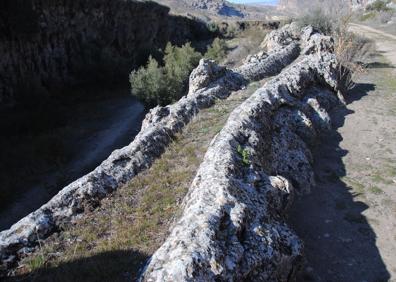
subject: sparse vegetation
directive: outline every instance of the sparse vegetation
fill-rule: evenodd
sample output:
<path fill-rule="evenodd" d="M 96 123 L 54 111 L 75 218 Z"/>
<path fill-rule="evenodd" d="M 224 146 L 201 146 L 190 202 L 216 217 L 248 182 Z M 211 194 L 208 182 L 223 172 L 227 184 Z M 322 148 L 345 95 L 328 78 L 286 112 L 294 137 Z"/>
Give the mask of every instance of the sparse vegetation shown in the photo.
<path fill-rule="evenodd" d="M 223 39 L 216 38 L 208 49 L 205 55 L 205 58 L 211 59 L 216 61 L 218 62 L 222 62 L 222 60 L 226 57 L 226 53 L 227 47 L 225 40 Z"/>
<path fill-rule="evenodd" d="M 131 72 L 130 77 L 131 91 L 133 95 L 149 106 L 162 105 L 168 104 L 178 99 L 185 94 L 188 81 L 189 74 L 198 63 L 201 55 L 192 48 L 190 42 L 180 47 L 172 46 L 169 42 L 165 50 L 164 61 L 164 66 L 160 66 L 158 62 L 154 58 L 150 57 L 146 66 L 140 68 Z"/>
<path fill-rule="evenodd" d="M 42 249 L 29 258 L 22 261 L 18 273 L 18 278 L 40 277 L 43 281 L 71 281 L 77 279 L 88 281 L 134 281 L 139 271 L 152 253 L 159 247 L 168 234 L 169 227 L 180 211 L 180 205 L 212 139 L 221 129 L 226 121 L 230 112 L 252 94 L 262 84 L 254 83 L 251 87 L 238 93 L 226 100 L 217 101 L 213 107 L 203 110 L 197 116 L 174 141 L 167 149 L 160 159 L 156 160 L 151 168 L 135 177 L 132 181 L 101 202 L 101 206 L 96 210 L 85 215 L 76 224 L 66 227 L 59 235 L 55 234 L 47 240 Z"/>
<path fill-rule="evenodd" d="M 387 4 L 391 1 L 387 1 L 377 0 L 372 3 L 366 6 L 366 10 L 371 11 L 375 11 L 379 12 L 384 11 L 389 11 L 392 9 L 387 6 Z"/>
<path fill-rule="evenodd" d="M 168 43 L 164 52 L 163 67 L 151 55 L 146 65 L 130 73 L 131 94 L 149 106 L 166 105 L 176 101 L 186 94 L 187 90 L 189 76 L 192 70 L 197 66 L 202 55 L 194 50 L 189 42 L 181 47 L 174 46 Z M 221 62 L 225 58 L 227 47 L 225 40 L 216 38 L 203 57 Z"/>
<path fill-rule="evenodd" d="M 324 34 L 329 35 L 333 33 L 334 29 L 334 23 L 331 17 L 326 13 L 325 13 L 323 9 L 319 7 L 317 7 L 303 15 L 297 21 L 300 27 L 303 27 L 309 25 L 313 26 L 316 29 L 320 31 Z"/>
<path fill-rule="evenodd" d="M 345 1 L 336 1 L 328 3 L 320 1 L 320 5 L 317 3 L 312 5 L 313 8 L 308 10 L 305 14 L 301 15 L 298 21 L 301 26 L 311 25 L 325 34 L 330 35 L 335 39 L 335 53 L 340 64 L 339 73 L 340 80 L 342 80 L 347 90 L 354 87 L 354 79 L 364 71 L 364 67 L 362 63 L 373 49 L 373 43 L 369 40 L 363 37 L 350 32 L 348 29 L 352 16 L 348 7 Z"/>
<path fill-rule="evenodd" d="M 241 158 L 243 165 L 248 166 L 249 166 L 250 162 L 249 157 L 249 151 L 245 148 L 244 148 L 240 145 L 238 145 L 237 150 L 237 151 Z"/>

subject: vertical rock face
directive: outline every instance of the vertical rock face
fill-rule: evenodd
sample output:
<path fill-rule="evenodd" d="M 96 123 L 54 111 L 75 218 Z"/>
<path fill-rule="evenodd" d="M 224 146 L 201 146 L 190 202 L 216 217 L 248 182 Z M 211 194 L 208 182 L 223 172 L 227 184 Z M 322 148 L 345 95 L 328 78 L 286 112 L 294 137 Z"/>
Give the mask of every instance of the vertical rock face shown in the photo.
<path fill-rule="evenodd" d="M 153 2 L 144 2 L 115 0 L 111 1 L 103 0 L 78 0 L 72 1 L 50 0 L 3 0 L 0 4 L 0 104 L 11 103 L 25 98 L 17 95 L 27 95 L 32 96 L 35 92 L 42 93 L 65 84 L 72 84 L 89 81 L 120 79 L 124 80 L 128 73 L 132 68 L 145 62 L 146 57 L 152 52 L 164 47 L 168 41 L 179 44 L 203 37 L 208 37 L 209 33 L 204 25 L 185 18 L 168 15 L 169 9 Z"/>

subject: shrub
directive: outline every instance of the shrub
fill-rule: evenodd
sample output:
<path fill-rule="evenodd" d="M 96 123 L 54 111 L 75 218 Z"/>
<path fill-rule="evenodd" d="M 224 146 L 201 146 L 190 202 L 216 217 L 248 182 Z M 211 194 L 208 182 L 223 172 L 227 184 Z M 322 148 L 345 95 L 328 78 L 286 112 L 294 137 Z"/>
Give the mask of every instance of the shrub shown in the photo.
<path fill-rule="evenodd" d="M 366 10 L 371 11 L 375 11 L 379 12 L 384 11 L 389 11 L 392 9 L 387 6 L 387 3 L 389 2 L 378 0 L 377 0 L 372 3 L 366 6 Z"/>
<path fill-rule="evenodd" d="M 192 48 L 190 43 L 188 43 L 181 47 L 172 46 L 171 44 L 166 45 L 164 60 L 164 72 L 166 77 L 167 87 L 167 95 L 171 99 L 168 101 L 174 101 L 179 99 L 187 90 L 189 76 L 191 72 L 198 64 L 201 57 L 201 54 L 197 52 Z"/>
<path fill-rule="evenodd" d="M 339 65 L 339 78 L 345 86 L 347 90 L 354 87 L 353 79 L 364 71 L 363 65 L 361 63 L 367 55 L 372 49 L 372 43 L 366 39 L 351 33 L 348 29 L 351 17 L 350 11 L 348 5 L 345 1 L 339 0 L 331 1 L 331 3 L 318 1 L 312 3 L 313 10 L 309 11 L 308 8 L 308 14 L 302 15 L 298 21 L 301 26 L 311 25 L 325 34 L 330 35 L 335 39 L 335 51 Z"/>
<path fill-rule="evenodd" d="M 157 61 L 150 56 L 147 65 L 138 69 L 137 71 L 133 71 L 130 75 L 130 79 L 131 89 L 132 95 L 136 97 L 147 105 L 152 106 L 159 104 L 163 104 L 166 97 L 163 70 L 159 65 Z"/>
<path fill-rule="evenodd" d="M 198 65 L 201 55 L 192 48 L 190 42 L 180 47 L 172 46 L 170 43 L 166 46 L 164 60 L 164 66 L 160 66 L 156 60 L 150 57 L 146 66 L 134 71 L 130 74 L 131 94 L 150 107 L 157 105 L 165 105 L 177 100 L 184 95 L 187 90 L 189 75 L 193 69 Z"/>
<path fill-rule="evenodd" d="M 226 56 L 227 46 L 225 40 L 224 40 L 217 38 L 216 38 L 208 49 L 205 55 L 205 58 L 214 60 L 218 62 L 221 62 Z"/>
<path fill-rule="evenodd" d="M 218 24 L 214 22 L 209 22 L 211 23 L 208 23 L 207 27 L 210 32 L 215 33 L 213 34 L 219 33 L 219 28 Z"/>
<path fill-rule="evenodd" d="M 334 24 L 334 23 L 330 16 L 326 13 L 320 8 L 315 8 L 315 9 L 301 16 L 297 21 L 300 27 L 303 27 L 309 25 L 313 26 L 316 29 L 320 31 L 324 34 L 329 35 L 333 32 Z"/>

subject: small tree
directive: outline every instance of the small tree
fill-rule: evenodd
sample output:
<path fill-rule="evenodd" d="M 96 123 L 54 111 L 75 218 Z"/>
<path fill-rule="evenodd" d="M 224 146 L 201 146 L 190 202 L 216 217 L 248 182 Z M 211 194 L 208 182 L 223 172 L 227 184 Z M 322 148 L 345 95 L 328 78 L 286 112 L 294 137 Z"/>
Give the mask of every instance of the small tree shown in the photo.
<path fill-rule="evenodd" d="M 153 106 L 158 104 L 162 104 L 165 95 L 164 90 L 164 76 L 162 68 L 160 67 L 157 61 L 150 56 L 146 67 L 140 67 L 137 71 L 133 71 L 130 75 L 131 93 L 146 104 Z"/>
<path fill-rule="evenodd" d="M 181 47 L 172 46 L 170 43 L 168 43 L 165 50 L 164 62 L 165 64 L 164 69 L 167 83 L 168 95 L 174 100 L 179 99 L 187 89 L 188 79 L 191 72 L 198 64 L 201 57 L 201 54 L 197 52 L 192 48 L 190 43 L 187 43 Z"/>
<path fill-rule="evenodd" d="M 218 62 L 220 62 L 225 58 L 226 54 L 227 46 L 224 40 L 217 38 L 212 42 L 212 44 L 208 49 L 205 55 L 205 58 L 214 60 Z"/>
<path fill-rule="evenodd" d="M 387 6 L 387 1 L 386 1 L 377 0 L 372 3 L 368 5 L 367 4 L 366 10 L 371 11 L 375 11 L 379 12 L 384 11 L 391 11 L 391 8 Z"/>
<path fill-rule="evenodd" d="M 191 46 L 189 42 L 181 47 L 172 46 L 170 43 L 166 46 L 164 58 L 164 67 L 159 66 L 158 62 L 150 56 L 147 65 L 138 69 L 137 71 L 133 71 L 130 75 L 131 91 L 134 96 L 149 106 L 161 105 L 165 105 L 177 100 L 186 93 L 189 76 L 191 72 L 198 64 L 202 54 L 196 52 Z"/>

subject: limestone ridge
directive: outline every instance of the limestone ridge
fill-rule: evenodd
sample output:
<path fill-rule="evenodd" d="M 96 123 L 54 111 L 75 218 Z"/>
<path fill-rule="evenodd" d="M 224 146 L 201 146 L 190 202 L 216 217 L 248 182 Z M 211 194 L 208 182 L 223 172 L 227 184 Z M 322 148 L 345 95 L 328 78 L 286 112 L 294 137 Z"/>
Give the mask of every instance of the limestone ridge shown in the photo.
<path fill-rule="evenodd" d="M 303 248 L 302 242 L 284 222 L 285 215 L 295 192 L 306 192 L 313 186 L 312 160 L 310 146 L 317 142 L 317 137 L 330 126 L 329 110 L 342 104 L 337 95 L 340 88 L 337 78 L 337 61 L 333 51 L 333 42 L 331 38 L 318 34 L 309 27 L 302 30 L 301 39 L 304 52 L 296 62 L 270 81 L 232 112 L 225 126 L 212 142 L 183 203 L 184 211 L 165 242 L 152 256 L 141 277 L 142 281 L 291 281 L 302 260 Z M 268 41 L 281 37 L 271 34 Z M 285 28 L 291 30 L 296 27 L 292 25 Z"/>
<path fill-rule="evenodd" d="M 274 50 L 254 62 L 248 62 L 239 68 L 232 70 L 218 66 L 212 61 L 202 60 L 197 68 L 191 73 L 189 94 L 173 104 L 165 107 L 156 107 L 147 114 L 143 122 L 141 130 L 130 145 L 115 151 L 106 160 L 93 171 L 65 187 L 47 203 L 37 210 L 28 215 L 15 224 L 8 230 L 0 232 L 0 258 L 3 270 L 14 265 L 16 261 L 27 253 L 33 251 L 39 239 L 42 240 L 60 229 L 63 224 L 70 222 L 77 216 L 87 209 L 97 206 L 104 197 L 129 181 L 140 172 L 146 169 L 161 155 L 177 133 L 202 109 L 212 106 L 217 98 L 224 98 L 230 95 L 231 91 L 240 89 L 246 85 L 249 81 L 273 75 L 288 65 L 299 56 L 300 52 L 299 44 L 295 43 L 278 50 Z"/>

